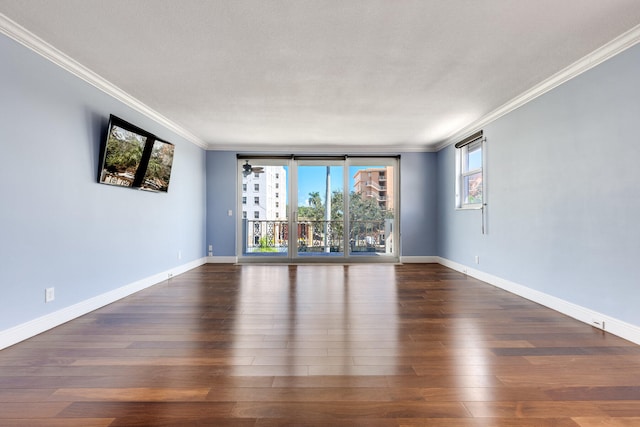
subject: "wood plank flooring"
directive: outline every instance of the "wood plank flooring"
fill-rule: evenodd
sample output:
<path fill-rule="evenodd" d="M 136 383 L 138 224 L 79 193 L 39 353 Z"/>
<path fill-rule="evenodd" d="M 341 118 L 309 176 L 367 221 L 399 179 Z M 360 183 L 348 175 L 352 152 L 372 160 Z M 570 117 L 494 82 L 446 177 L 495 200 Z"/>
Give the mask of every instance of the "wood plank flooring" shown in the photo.
<path fill-rule="evenodd" d="M 384 265 L 350 265 L 246 266 L 207 264 L 0 352 L 0 426 L 320 426 L 559 427 L 640 426 L 640 347 L 436 264 Z"/>

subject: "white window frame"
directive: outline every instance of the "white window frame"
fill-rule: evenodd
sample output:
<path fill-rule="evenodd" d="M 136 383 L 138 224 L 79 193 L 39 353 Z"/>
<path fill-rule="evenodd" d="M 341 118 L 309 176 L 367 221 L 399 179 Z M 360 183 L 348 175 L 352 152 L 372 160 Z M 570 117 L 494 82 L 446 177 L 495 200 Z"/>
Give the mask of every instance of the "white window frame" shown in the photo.
<path fill-rule="evenodd" d="M 456 171 L 456 184 L 455 197 L 456 209 L 481 209 L 486 202 L 486 182 L 485 175 L 486 169 L 485 164 L 486 154 L 485 150 L 484 137 L 480 137 L 479 139 L 463 146 L 455 149 Z M 469 193 L 469 189 L 465 188 L 466 182 L 465 178 L 479 173 L 482 175 L 482 187 L 481 191 L 482 199 L 480 202 L 476 202 L 470 203 L 465 200 L 465 195 Z M 469 170 L 468 160 L 470 151 L 474 151 L 476 149 L 481 149 L 481 163 L 479 168 Z"/>

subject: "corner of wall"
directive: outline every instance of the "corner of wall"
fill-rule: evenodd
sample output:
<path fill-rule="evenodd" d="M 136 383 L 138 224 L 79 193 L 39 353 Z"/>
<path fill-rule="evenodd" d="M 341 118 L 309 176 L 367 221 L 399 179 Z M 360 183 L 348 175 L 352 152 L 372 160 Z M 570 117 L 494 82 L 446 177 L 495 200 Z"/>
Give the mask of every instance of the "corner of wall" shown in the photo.
<path fill-rule="evenodd" d="M 452 269 L 524 298 L 544 306 L 582 322 L 632 342 L 640 345 L 640 327 L 625 322 L 584 307 L 510 281 L 466 266 L 441 257 L 437 257 L 438 263 Z"/>
<path fill-rule="evenodd" d="M 168 280 L 178 275 L 205 264 L 205 257 L 193 261 L 139 280 L 108 292 L 35 319 L 0 332 L 0 350 L 13 345 L 51 329 L 98 309 L 137 292 Z"/>

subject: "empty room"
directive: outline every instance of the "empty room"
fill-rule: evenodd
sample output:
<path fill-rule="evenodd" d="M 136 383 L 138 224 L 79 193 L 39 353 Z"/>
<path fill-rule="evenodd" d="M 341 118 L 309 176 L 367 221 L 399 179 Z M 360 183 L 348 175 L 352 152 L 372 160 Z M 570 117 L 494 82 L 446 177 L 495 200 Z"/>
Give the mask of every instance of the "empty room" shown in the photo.
<path fill-rule="evenodd" d="M 640 425 L 640 228 L 640 139 L 640 2 L 633 0 L 442 1 L 214 0 L 0 0 L 0 292 L 0 426 L 294 426 L 583 427 Z"/>

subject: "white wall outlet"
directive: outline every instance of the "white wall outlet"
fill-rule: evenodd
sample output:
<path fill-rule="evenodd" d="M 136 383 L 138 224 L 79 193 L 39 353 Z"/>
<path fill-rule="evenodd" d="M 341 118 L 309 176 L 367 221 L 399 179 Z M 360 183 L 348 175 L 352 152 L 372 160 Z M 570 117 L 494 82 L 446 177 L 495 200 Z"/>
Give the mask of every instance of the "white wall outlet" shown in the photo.
<path fill-rule="evenodd" d="M 55 287 L 45 288 L 45 303 L 52 302 L 55 298 Z"/>
<path fill-rule="evenodd" d="M 596 319 L 592 319 L 591 322 L 592 326 L 602 330 L 605 330 L 605 322 L 604 320 Z"/>
<path fill-rule="evenodd" d="M 208 245 L 208 256 L 213 256 L 213 247 L 210 243 L 210 245 Z"/>
<path fill-rule="evenodd" d="M 478 264 L 480 263 L 480 259 L 478 255 L 476 255 L 475 258 L 475 263 Z"/>
<path fill-rule="evenodd" d="M 182 259 L 182 256 L 181 251 L 177 251 L 177 259 L 180 260 Z"/>

